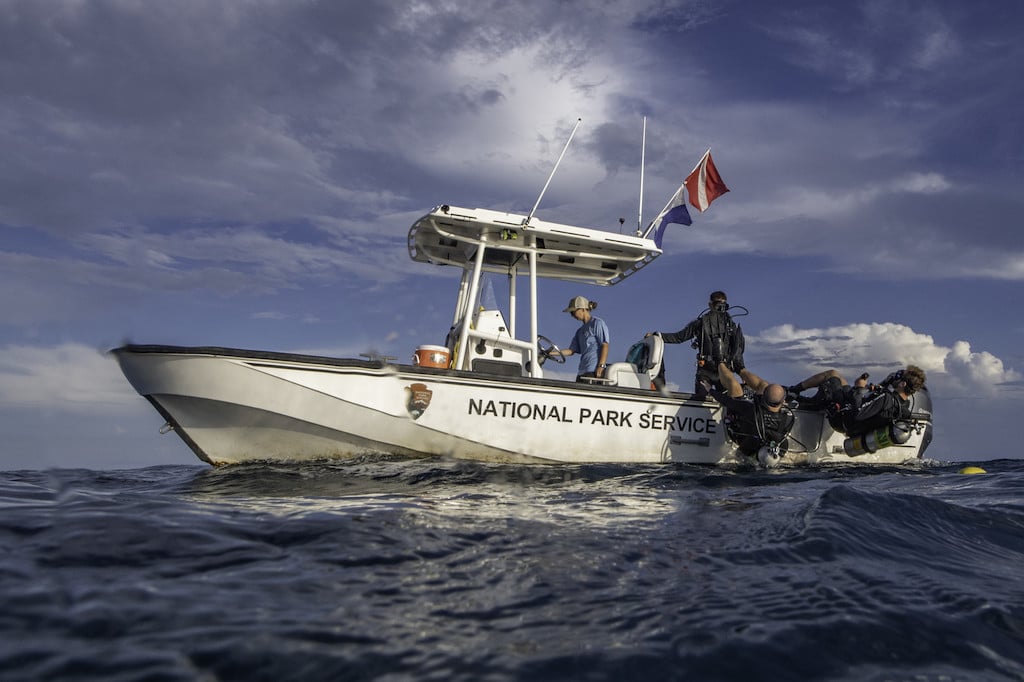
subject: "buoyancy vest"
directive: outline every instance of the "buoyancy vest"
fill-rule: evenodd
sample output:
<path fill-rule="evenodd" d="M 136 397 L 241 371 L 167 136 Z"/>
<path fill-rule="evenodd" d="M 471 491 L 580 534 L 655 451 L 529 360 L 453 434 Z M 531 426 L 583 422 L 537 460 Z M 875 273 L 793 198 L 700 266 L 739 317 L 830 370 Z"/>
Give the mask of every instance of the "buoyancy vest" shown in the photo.
<path fill-rule="evenodd" d="M 828 379 L 819 386 L 818 391 L 812 398 L 801 400 L 801 404 L 812 409 L 823 409 L 832 428 L 847 435 L 858 435 L 876 430 L 898 421 L 910 418 L 909 404 L 903 400 L 891 388 L 879 387 L 872 390 L 850 386 L 842 386 L 838 378 Z"/>
<path fill-rule="evenodd" d="M 758 403 L 758 416 L 761 420 L 763 430 L 760 435 L 764 445 L 772 442 L 779 443 L 781 452 L 786 452 L 788 436 L 795 423 L 795 416 L 789 408 L 784 407 L 777 412 L 772 412 Z"/>
<path fill-rule="evenodd" d="M 908 404 L 904 401 L 893 390 L 886 388 L 882 388 L 863 395 L 854 394 L 855 398 L 845 410 L 841 411 L 842 425 L 842 431 L 848 435 L 857 435 L 870 432 L 889 425 L 897 421 L 910 418 L 910 412 Z"/>
<path fill-rule="evenodd" d="M 779 452 L 784 453 L 788 448 L 788 436 L 795 423 L 795 416 L 789 408 L 784 406 L 777 412 L 772 412 L 763 404 L 761 395 L 753 397 L 753 422 L 734 414 L 728 426 L 729 437 L 738 445 L 741 452 L 748 455 L 755 455 L 762 446 L 774 443 L 779 444 Z"/>
<path fill-rule="evenodd" d="M 742 355 L 745 344 L 741 328 L 737 325 L 728 313 L 715 310 L 711 310 L 702 316 L 700 330 L 694 340 L 694 347 L 698 350 L 701 360 L 710 360 L 715 367 L 721 360 L 729 360 L 738 354 Z"/>

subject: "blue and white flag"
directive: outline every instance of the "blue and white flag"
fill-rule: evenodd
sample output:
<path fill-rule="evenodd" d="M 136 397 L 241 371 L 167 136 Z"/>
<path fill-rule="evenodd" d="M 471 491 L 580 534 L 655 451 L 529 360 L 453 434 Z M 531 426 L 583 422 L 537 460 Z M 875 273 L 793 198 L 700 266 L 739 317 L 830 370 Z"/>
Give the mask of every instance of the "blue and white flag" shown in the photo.
<path fill-rule="evenodd" d="M 653 240 L 660 249 L 666 226 L 672 223 L 689 226 L 692 221 L 686 206 L 685 182 L 673 196 L 665 207 L 651 223 L 656 225 Z"/>

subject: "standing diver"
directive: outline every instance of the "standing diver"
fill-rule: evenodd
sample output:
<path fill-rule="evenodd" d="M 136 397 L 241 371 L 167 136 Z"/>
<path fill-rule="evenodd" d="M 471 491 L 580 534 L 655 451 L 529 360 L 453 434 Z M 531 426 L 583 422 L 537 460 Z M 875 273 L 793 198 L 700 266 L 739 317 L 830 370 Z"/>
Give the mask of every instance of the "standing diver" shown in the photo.
<path fill-rule="evenodd" d="M 743 357 L 745 342 L 741 327 L 736 323 L 728 312 L 729 307 L 726 294 L 722 291 L 713 291 L 710 296 L 708 308 L 678 332 L 650 332 L 646 335 L 659 334 L 665 343 L 682 343 L 692 340 L 692 346 L 698 350 L 694 394 L 694 399 L 706 400 L 709 392 L 701 382 L 705 381 L 721 390 L 726 390 L 719 378 L 719 363 L 725 363 L 728 368 L 738 373 L 745 367 Z M 664 380 L 664 362 L 659 377 Z"/>

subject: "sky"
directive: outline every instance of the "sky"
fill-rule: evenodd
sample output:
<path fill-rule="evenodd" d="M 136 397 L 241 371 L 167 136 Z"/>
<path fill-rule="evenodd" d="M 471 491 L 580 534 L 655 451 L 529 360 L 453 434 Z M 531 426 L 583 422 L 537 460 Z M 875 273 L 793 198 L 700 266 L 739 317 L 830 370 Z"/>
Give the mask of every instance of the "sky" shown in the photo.
<path fill-rule="evenodd" d="M 537 211 L 540 219 L 628 233 L 654 217 L 708 147 L 730 192 L 664 237 L 664 256 L 614 288 L 542 282 L 540 332 L 565 347 L 578 324 L 561 311 L 573 294 L 597 300 L 618 360 L 648 330 L 676 331 L 702 311 L 715 288 L 746 309 L 747 366 L 784 385 L 833 366 L 851 377 L 868 370 L 876 379 L 909 362 L 925 368 L 935 407 L 935 439 L 927 456 L 944 462 L 1020 457 L 1015 421 L 1024 409 L 1024 235 L 1024 5 L 1014 0 L 754 1 L 509 2 L 505 0 L 148 2 L 127 0 L 0 0 L 0 469 L 123 468 L 199 462 L 143 398 L 136 395 L 106 351 L 125 342 L 222 346 L 351 357 L 373 350 L 408 361 L 418 344 L 443 342 L 453 313 L 459 271 L 411 262 L 405 242 L 410 224 L 440 203 L 529 213 L 576 122 L 583 120 Z M 692 385 L 693 349 L 677 344 L 666 349 L 668 380 L 685 389 Z M 641 202 L 641 144 L 644 116 L 647 127 Z"/>

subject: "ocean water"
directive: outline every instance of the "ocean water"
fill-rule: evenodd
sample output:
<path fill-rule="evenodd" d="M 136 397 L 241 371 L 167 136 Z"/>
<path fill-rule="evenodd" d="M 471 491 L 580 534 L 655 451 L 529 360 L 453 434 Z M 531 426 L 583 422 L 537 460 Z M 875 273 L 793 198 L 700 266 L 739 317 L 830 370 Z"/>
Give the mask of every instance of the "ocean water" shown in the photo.
<path fill-rule="evenodd" d="M 516 466 L 381 457 L 348 463 L 220 468 L 177 466 L 115 471 L 64 470 L 0 472 L 0 680 L 1003 680 L 1024 680 L 1024 460 L 978 462 L 988 475 L 959 475 L 962 464 L 925 463 L 918 466 L 764 471 L 683 466 Z"/>

